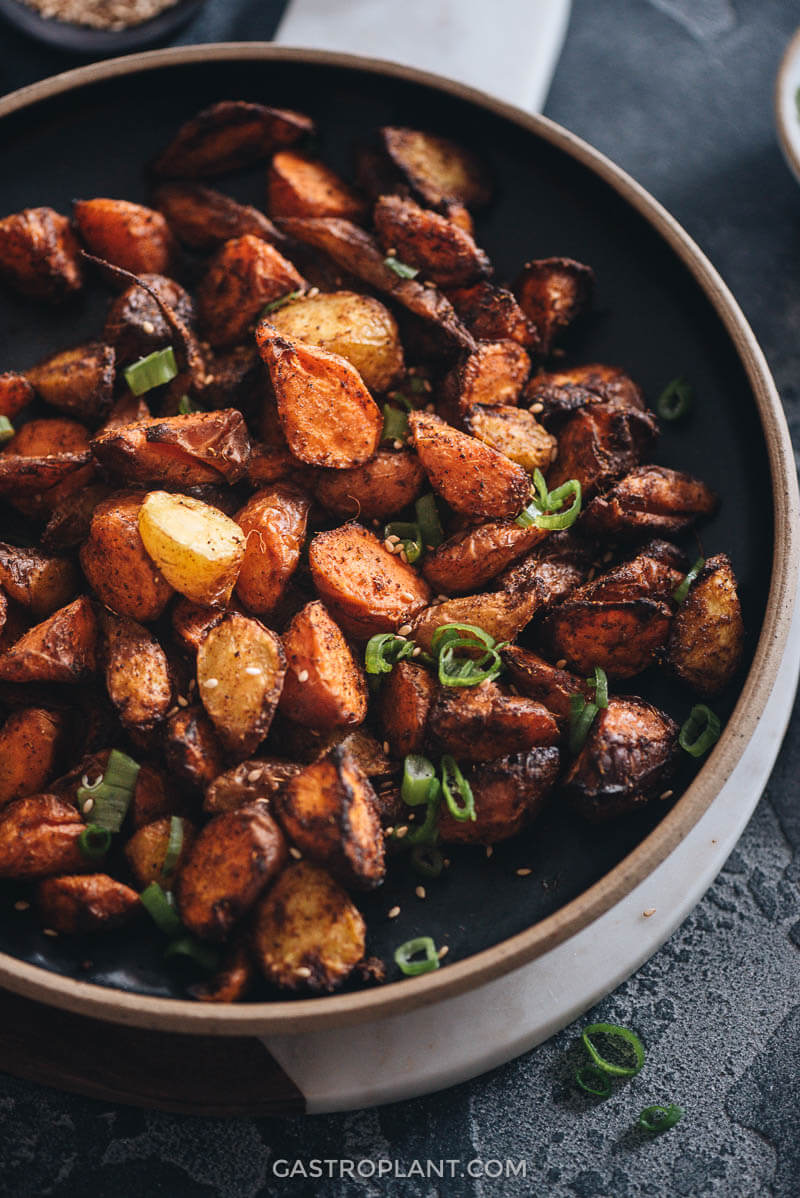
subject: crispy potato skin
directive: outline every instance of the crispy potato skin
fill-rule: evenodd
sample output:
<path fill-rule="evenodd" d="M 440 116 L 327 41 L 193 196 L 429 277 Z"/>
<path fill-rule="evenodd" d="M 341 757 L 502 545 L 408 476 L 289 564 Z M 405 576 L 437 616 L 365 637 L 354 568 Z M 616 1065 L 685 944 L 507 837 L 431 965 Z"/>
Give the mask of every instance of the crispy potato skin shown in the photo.
<path fill-rule="evenodd" d="M 86 874 L 49 877 L 39 882 L 36 892 L 36 903 L 45 926 L 63 934 L 76 934 L 114 930 L 130 922 L 141 910 L 137 892 L 106 874 Z"/>
<path fill-rule="evenodd" d="M 332 619 L 321 602 L 315 601 L 308 604 L 293 617 L 282 638 L 287 662 L 287 671 L 279 706 L 284 715 L 298 723 L 320 730 L 357 726 L 363 722 L 367 713 L 367 687 L 363 670 L 356 661 L 339 627 Z"/>
<path fill-rule="evenodd" d="M 366 216 L 366 203 L 334 171 L 322 163 L 297 152 L 285 150 L 274 155 L 268 170 L 267 181 L 268 209 L 274 219 L 286 217 L 340 217 L 358 222 Z"/>
<path fill-rule="evenodd" d="M 89 446 L 89 434 L 82 424 L 66 418 L 33 419 L 22 425 L 0 454 L 0 494 L 26 515 L 38 517 L 50 512 L 70 494 L 86 485 L 94 473 Z"/>
<path fill-rule="evenodd" d="M 228 1003 L 243 999 L 249 991 L 254 979 L 255 967 L 247 939 L 243 938 L 231 945 L 224 957 L 220 970 L 209 980 L 192 985 L 189 989 L 190 996 L 198 1001 Z"/>
<path fill-rule="evenodd" d="M 456 413 L 460 421 L 465 421 L 475 405 L 505 405 L 514 408 L 530 372 L 531 362 L 526 350 L 515 341 L 507 340 L 494 342 L 480 342 L 474 352 L 464 354 L 446 377 L 442 386 L 442 396 L 445 411 Z"/>
<path fill-rule="evenodd" d="M 316 346 L 347 359 L 358 372 L 366 385 L 372 392 L 384 392 L 403 371 L 404 361 L 396 321 L 387 308 L 375 298 L 350 291 L 340 291 L 300 297 L 269 315 L 270 321 L 282 336 Z"/>
<path fill-rule="evenodd" d="M 570 259 L 562 258 L 548 258 L 527 263 L 513 288 L 524 312 L 537 328 L 543 352 L 549 353 L 556 338 L 590 305 L 594 284 L 594 273 L 589 267 Z"/>
<path fill-rule="evenodd" d="M 65 741 L 65 721 L 62 714 L 39 708 L 23 708 L 10 714 L 0 729 L 0 808 L 16 799 L 41 792 L 54 775 Z"/>
<path fill-rule="evenodd" d="M 182 782 L 191 788 L 203 790 L 208 786 L 223 772 L 224 766 L 223 752 L 213 724 L 202 707 L 197 703 L 180 710 L 167 718 L 164 736 L 164 751 L 168 769 Z"/>
<path fill-rule="evenodd" d="M 92 254 L 134 274 L 153 273 L 168 275 L 175 253 L 173 238 L 163 214 L 142 205 L 123 200 L 100 198 L 75 203 L 73 213 L 79 236 Z"/>
<path fill-rule="evenodd" d="M 426 484 L 425 473 L 416 455 L 408 451 L 379 450 L 369 461 L 360 466 L 349 469 L 320 471 L 315 477 L 314 488 L 317 499 L 328 510 L 345 519 L 384 519 L 412 503 L 422 494 Z"/>
<path fill-rule="evenodd" d="M 138 528 L 146 551 L 173 587 L 187 598 L 198 604 L 221 606 L 227 605 L 236 582 L 245 552 L 245 539 L 239 526 L 217 508 L 184 494 L 176 495 L 161 491 L 148 492 L 138 514 Z"/>
<path fill-rule="evenodd" d="M 172 703 L 172 684 L 166 655 L 155 637 L 145 628 L 132 619 L 104 610 L 100 615 L 103 643 L 103 659 L 106 689 L 123 726 L 129 730 L 144 732 L 150 731 L 163 721 Z"/>
<path fill-rule="evenodd" d="M 50 356 L 26 372 L 28 380 L 43 399 L 52 406 L 74 415 L 88 423 L 96 421 L 111 404 L 115 374 L 115 353 L 113 347 L 102 343 L 92 342 Z"/>
<path fill-rule="evenodd" d="M 541 404 L 541 419 L 549 425 L 586 404 L 607 403 L 617 407 L 644 411 L 646 407 L 641 387 L 620 367 L 599 363 L 592 363 L 563 370 L 538 374 L 531 379 L 526 389 L 526 401 L 531 405 Z"/>
<path fill-rule="evenodd" d="M 250 756 L 267 734 L 280 697 L 286 671 L 286 658 L 279 637 L 256 620 L 234 612 L 228 612 L 220 623 L 211 629 L 200 645 L 197 657 L 197 681 L 200 698 L 225 748 L 240 758 Z"/>
<path fill-rule="evenodd" d="M 235 925 L 255 903 L 263 890 L 280 872 L 286 860 L 286 842 L 280 829 L 263 805 L 256 803 L 215 817 L 202 829 L 191 847 L 188 858 L 178 877 L 177 900 L 182 920 L 190 931 L 202 938 L 217 941 L 226 939 Z"/>
<path fill-rule="evenodd" d="M 335 747 L 323 758 L 311 764 L 288 781 L 275 800 L 278 818 L 286 834 L 306 856 L 324 866 L 346 886 L 358 889 L 372 889 L 381 883 L 385 874 L 384 844 L 374 791 L 367 777 L 347 751 L 340 745 Z"/>
<path fill-rule="evenodd" d="M 70 559 L 47 555 L 36 550 L 13 546 L 0 541 L 0 582 L 7 596 L 29 609 L 35 617 L 48 616 L 68 602 L 77 589 L 77 575 Z"/>
<path fill-rule="evenodd" d="M 291 263 L 274 247 L 257 236 L 248 234 L 225 242 L 214 257 L 197 290 L 198 309 L 201 323 L 211 344 L 216 347 L 230 347 L 242 341 L 262 308 L 268 303 L 305 286 L 303 278 Z"/>
<path fill-rule="evenodd" d="M 538 331 L 522 310 L 512 292 L 484 280 L 480 280 L 470 285 L 446 290 L 447 297 L 474 337 L 489 342 L 512 340 L 529 350 L 536 350 L 539 346 Z"/>
<path fill-rule="evenodd" d="M 60 303 L 79 290 L 83 283 L 78 243 L 68 219 L 49 207 L 28 208 L 0 220 L 0 274 L 12 287 L 26 295 Z"/>
<path fill-rule="evenodd" d="M 535 592 L 538 598 L 537 612 L 542 612 L 564 598 L 585 581 L 592 563 L 592 555 L 586 543 L 576 538 L 573 532 L 569 530 L 561 532 L 552 532 L 518 563 L 512 565 L 500 575 L 498 581 L 502 588 L 513 593 Z"/>
<path fill-rule="evenodd" d="M 548 533 L 535 527 L 523 528 L 512 521 L 498 521 L 469 527 L 453 535 L 432 551 L 426 554 L 422 566 L 423 575 L 436 593 L 453 594 L 472 593 L 492 579 L 513 562 L 548 537 Z"/>
<path fill-rule="evenodd" d="M 400 661 L 381 682 L 378 707 L 382 730 L 393 756 L 401 759 L 409 754 L 422 752 L 427 740 L 428 718 L 437 688 L 434 678 L 423 668 L 408 661 Z"/>
<path fill-rule="evenodd" d="M 290 145 L 314 129 L 313 121 L 300 113 L 242 101 L 222 101 L 210 106 L 182 125 L 173 139 L 152 164 L 153 173 L 161 177 L 203 178 L 222 174 L 252 165 L 266 158 L 273 150 Z"/>
<path fill-rule="evenodd" d="M 195 828 L 187 819 L 180 818 L 183 838 L 179 855 L 173 867 L 165 875 L 164 866 L 172 829 L 172 817 L 165 817 L 139 827 L 125 845 L 125 857 L 140 889 L 144 889 L 153 881 L 169 888 L 176 873 L 180 872 L 187 860 L 195 837 Z"/>
<path fill-rule="evenodd" d="M 537 609 L 539 601 L 535 592 L 490 592 L 479 594 L 455 597 L 421 611 L 412 621 L 411 638 L 425 650 L 430 652 L 433 633 L 439 626 L 453 622 L 467 622 L 482 628 L 497 641 L 513 640 L 529 622 Z"/>
<path fill-rule="evenodd" d="M 270 488 L 256 492 L 234 517 L 246 536 L 246 546 L 236 584 L 237 596 L 248 610 L 258 614 L 265 614 L 273 610 L 281 600 L 297 567 L 305 540 L 310 500 L 304 492 L 292 484 L 279 482 Z"/>
<path fill-rule="evenodd" d="M 608 708 L 598 713 L 582 750 L 569 766 L 561 784 L 565 797 L 586 819 L 597 822 L 631 811 L 659 793 L 669 780 L 677 757 L 677 726 L 667 715 L 643 700 L 635 697 L 611 697 Z"/>
<path fill-rule="evenodd" d="M 33 388 L 25 375 L 11 371 L 0 373 L 0 414 L 13 421 L 16 416 L 35 398 Z"/>
<path fill-rule="evenodd" d="M 189 600 L 184 596 L 180 596 L 172 607 L 171 614 L 171 623 L 173 632 L 180 646 L 187 654 L 196 655 L 202 642 L 209 631 L 220 623 L 226 613 L 223 607 L 212 607 Z"/>
<path fill-rule="evenodd" d="M 557 455 L 557 441 L 535 418 L 530 411 L 505 404 L 479 405 L 470 408 L 465 415 L 465 426 L 470 433 L 531 473 L 538 467 L 545 473 Z"/>
<path fill-rule="evenodd" d="M 85 826 L 73 804 L 51 794 L 40 794 L 18 799 L 8 804 L 0 810 L 0 878 L 30 880 L 53 874 L 86 872 L 92 866 L 80 849 L 78 840 Z"/>
<path fill-rule="evenodd" d="M 638 466 L 604 493 L 594 498 L 583 515 L 582 526 L 587 532 L 599 536 L 634 537 L 649 533 L 669 536 L 678 534 L 693 524 L 698 518 L 712 514 L 717 505 L 717 495 L 702 482 L 685 473 L 654 465 Z"/>
<path fill-rule="evenodd" d="M 440 838 L 446 843 L 472 843 L 490 845 L 514 836 L 535 818 L 556 781 L 559 769 L 559 750 L 554 747 L 540 747 L 474 766 L 466 773 L 475 798 L 476 820 L 457 821 L 443 805 L 440 809 L 438 827 Z"/>
<path fill-rule="evenodd" d="M 724 554 L 717 554 L 707 560 L 674 618 L 667 649 L 667 663 L 672 672 L 703 696 L 716 695 L 727 686 L 736 674 L 744 648 L 744 629 L 735 575 L 729 558 Z"/>
<path fill-rule="evenodd" d="M 466 515 L 485 519 L 516 516 L 526 501 L 530 488 L 530 481 L 525 470 L 487 445 L 453 428 L 433 414 L 416 411 L 409 414 L 409 427 L 417 453 L 433 488 L 457 511 Z"/>
<path fill-rule="evenodd" d="M 570 597 L 545 617 L 543 633 L 555 659 L 564 658 L 571 669 L 580 674 L 587 674 L 596 666 L 603 668 L 611 679 L 626 679 L 638 674 L 654 661 L 667 639 L 672 618 L 671 608 L 664 602 L 647 598 L 636 598 L 598 602 Z"/>
<path fill-rule="evenodd" d="M 487 256 L 475 243 L 469 233 L 439 214 L 421 207 L 412 200 L 391 195 L 380 197 L 375 205 L 373 216 L 378 238 L 387 254 L 390 248 L 396 250 L 395 258 L 420 270 L 437 285 L 455 287 L 467 284 L 491 273 L 491 265 Z"/>
<path fill-rule="evenodd" d="M 364 956 L 366 930 L 363 918 L 346 892 L 325 870 L 304 860 L 289 865 L 258 906 L 254 923 L 253 948 L 260 967 L 268 981 L 284 989 L 317 992 L 331 992 L 345 980 Z"/>
<path fill-rule="evenodd" d="M 532 699 L 506 694 L 492 681 L 470 688 L 438 687 L 431 706 L 427 732 L 429 743 L 439 752 L 450 753 L 460 761 L 478 762 L 525 752 L 533 747 L 554 745 L 559 740 L 559 728 L 554 716 L 540 703 Z"/>
<path fill-rule="evenodd" d="M 356 370 L 345 358 L 318 347 L 281 336 L 275 327 L 265 320 L 257 326 L 256 339 L 275 391 L 279 419 L 290 450 L 294 457 L 311 465 L 342 469 L 357 466 L 368 460 L 378 448 L 383 426 L 381 413 Z"/>
<path fill-rule="evenodd" d="M 382 147 L 394 166 L 424 202 L 435 207 L 455 203 L 470 208 L 484 206 L 491 197 L 491 185 L 484 167 L 477 157 L 461 146 L 443 137 L 402 126 L 385 126 L 380 131 Z"/>
<path fill-rule="evenodd" d="M 581 407 L 570 416 L 559 433 L 557 458 L 548 475 L 549 488 L 553 489 L 572 478 L 579 479 L 585 499 L 591 498 L 595 492 L 635 467 L 655 436 L 656 426 L 654 418 L 649 414 L 632 408 L 626 409 L 610 404 L 599 403 Z"/>
<path fill-rule="evenodd" d="M 173 334 L 157 301 L 143 286 L 133 284 L 121 292 L 110 305 L 106 318 L 103 335 L 106 342 L 114 347 L 119 364 L 127 364 L 171 343 Z M 187 328 L 191 328 L 195 319 L 194 303 L 188 293 L 174 280 L 158 273 L 146 272 L 139 277 L 176 315 Z"/>
<path fill-rule="evenodd" d="M 214 814 L 231 811 L 256 801 L 268 804 L 289 779 L 302 769 L 301 765 L 293 761 L 274 758 L 250 758 L 215 778 L 206 789 L 202 810 Z"/>
<path fill-rule="evenodd" d="M 344 631 L 358 639 L 367 639 L 377 632 L 394 631 L 429 602 L 431 597 L 428 586 L 411 567 L 387 551 L 380 540 L 360 525 L 350 524 L 315 535 L 309 546 L 309 563 L 314 583 L 321 598 L 336 621 Z"/>
<path fill-rule="evenodd" d="M 78 492 L 66 496 L 60 504 L 50 515 L 41 535 L 41 547 L 48 552 L 59 553 L 78 548 L 88 539 L 93 515 L 99 504 L 112 496 L 112 489 L 104 483 L 93 483 L 84 487 Z"/>
<path fill-rule="evenodd" d="M 141 622 L 153 621 L 160 616 L 173 593 L 173 589 L 155 565 L 145 549 L 139 531 L 138 517 L 145 496 L 138 492 L 122 492 L 101 503 L 95 508 L 87 540 L 80 550 L 80 560 L 83 571 L 91 587 L 102 602 L 119 613 Z M 114 561 L 114 571 L 108 569 L 108 561 Z"/>
<path fill-rule="evenodd" d="M 30 629 L 0 656 L 0 680 L 7 682 L 78 683 L 96 670 L 96 621 L 91 602 L 85 595 L 54 613 L 43 622 Z"/>
<path fill-rule="evenodd" d="M 159 186 L 154 193 L 154 204 L 164 215 L 174 235 L 187 246 L 200 250 L 212 250 L 227 241 L 246 235 L 252 235 L 274 244 L 279 244 L 285 240 L 266 215 L 253 206 L 239 203 L 231 197 L 202 184 L 187 182 L 172 182 Z"/>
<path fill-rule="evenodd" d="M 669 542 L 654 539 L 643 547 L 639 553 L 583 585 L 572 593 L 572 598 L 588 600 L 592 602 L 619 601 L 636 598 L 649 598 L 671 603 L 674 590 L 683 580 L 687 563 L 683 552 Z"/>
<path fill-rule="evenodd" d="M 244 476 L 250 449 L 249 435 L 242 414 L 234 408 L 209 412 L 195 412 L 163 418 L 150 418 L 100 433 L 91 442 L 92 453 L 106 468 L 128 481 L 139 483 L 166 483 L 180 487 L 225 482 L 231 485 Z"/>
<path fill-rule="evenodd" d="M 507 671 L 507 676 L 521 693 L 541 703 L 557 720 L 560 726 L 565 726 L 570 716 L 570 699 L 577 694 L 583 694 L 588 701 L 593 696 L 593 690 L 583 678 L 555 666 L 531 651 L 516 645 L 510 645 L 501 650 L 502 659 Z"/>

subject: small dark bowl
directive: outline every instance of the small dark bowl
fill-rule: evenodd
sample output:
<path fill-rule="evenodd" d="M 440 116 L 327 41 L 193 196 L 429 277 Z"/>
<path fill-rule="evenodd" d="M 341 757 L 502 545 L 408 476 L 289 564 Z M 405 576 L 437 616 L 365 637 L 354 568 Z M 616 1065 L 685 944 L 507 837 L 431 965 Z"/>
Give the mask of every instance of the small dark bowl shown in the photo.
<path fill-rule="evenodd" d="M 162 41 L 189 22 L 203 4 L 205 0 L 183 0 L 151 19 L 123 30 L 104 30 L 44 17 L 18 0 L 0 0 L 0 16 L 23 33 L 50 46 L 70 53 L 89 54 L 100 57 L 134 51 Z"/>

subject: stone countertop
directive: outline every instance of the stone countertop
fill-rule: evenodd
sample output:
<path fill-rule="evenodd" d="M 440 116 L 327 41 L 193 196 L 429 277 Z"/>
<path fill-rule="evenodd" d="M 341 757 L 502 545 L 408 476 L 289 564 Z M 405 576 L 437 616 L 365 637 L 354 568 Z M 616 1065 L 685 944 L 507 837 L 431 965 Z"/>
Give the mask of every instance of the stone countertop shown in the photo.
<path fill-rule="evenodd" d="M 59 1198 L 155 1198 L 332 1195 L 545 1195 L 549 1198 L 629 1198 L 664 1195 L 795 1198 L 800 1192 L 800 1146 L 797 1135 L 797 1090 L 800 1071 L 800 804 L 795 800 L 800 763 L 800 715 L 797 711 L 765 796 L 715 885 L 678 932 L 637 974 L 589 1013 L 594 1018 L 636 1026 L 649 1046 L 647 1071 L 600 1106 L 576 1095 L 565 1063 L 576 1027 L 493 1073 L 443 1093 L 373 1111 L 313 1118 L 205 1120 L 132 1110 L 67 1095 L 0 1075 L 0 1193 L 22 1198 L 53 1194 Z M 679 219 L 709 255 L 737 296 L 767 354 L 796 436 L 800 436 L 800 192 L 780 156 L 773 129 L 772 87 L 780 56 L 800 17 L 791 0 L 574 0 L 571 27 L 546 111 L 625 167 Z M 481 1158 L 527 1162 L 527 1178 L 493 1180 L 291 1181 L 274 1177 L 276 1160 L 338 1157 L 398 1159 Z M 189 42 L 270 37 L 282 7 L 278 0 L 212 0 L 180 39 Z M 0 87 L 6 91 L 74 64 L 3 29 L 0 39 Z M 653 1101 L 680 1101 L 687 1113 L 679 1128 L 652 1142 L 631 1130 L 640 1109 Z"/>

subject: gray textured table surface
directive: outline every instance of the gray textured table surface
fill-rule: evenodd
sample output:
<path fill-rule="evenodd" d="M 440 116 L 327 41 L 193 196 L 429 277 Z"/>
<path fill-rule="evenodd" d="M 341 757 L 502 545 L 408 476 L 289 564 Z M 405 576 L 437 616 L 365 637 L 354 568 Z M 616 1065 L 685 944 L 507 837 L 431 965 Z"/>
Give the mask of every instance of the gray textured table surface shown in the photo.
<path fill-rule="evenodd" d="M 637 1026 L 649 1046 L 647 1072 L 600 1107 L 576 1098 L 563 1065 L 575 1028 L 494 1073 L 439 1095 L 364 1113 L 307 1119 L 206 1121 L 112 1107 L 0 1076 L 0 1193 L 12 1195 L 113 1198 L 200 1195 L 241 1198 L 278 1194 L 545 1195 L 549 1198 L 632 1198 L 644 1195 L 794 1196 L 800 1194 L 797 1100 L 800 1077 L 800 876 L 800 717 L 797 712 L 769 787 L 739 845 L 705 900 L 655 958 L 593 1012 L 596 1017 Z M 773 130 L 771 92 L 780 55 L 800 16 L 794 0 L 575 0 L 570 32 L 546 112 L 617 160 L 662 201 L 698 240 L 733 288 L 767 353 L 794 431 L 800 438 L 800 192 L 780 159 Z M 371 1182 L 278 1180 L 272 1172 L 276 1159 L 342 1157 L 361 1158 L 507 1158 L 527 1161 L 527 1179 Z M 183 41 L 269 38 L 282 5 L 274 0 L 212 0 L 183 36 Z M 4 31 L 0 35 L 0 85 L 6 90 L 72 65 Z M 677 1129 L 653 1142 L 643 1142 L 630 1128 L 643 1104 L 665 1098 L 678 1100 L 688 1113 Z"/>

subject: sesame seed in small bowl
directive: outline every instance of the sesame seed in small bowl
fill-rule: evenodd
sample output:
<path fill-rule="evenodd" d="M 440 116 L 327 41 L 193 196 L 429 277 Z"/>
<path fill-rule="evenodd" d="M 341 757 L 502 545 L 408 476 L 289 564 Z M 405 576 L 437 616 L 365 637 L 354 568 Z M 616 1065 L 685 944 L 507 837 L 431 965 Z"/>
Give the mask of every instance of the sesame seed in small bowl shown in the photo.
<path fill-rule="evenodd" d="M 69 52 L 102 56 L 132 51 L 164 40 L 189 21 L 203 5 L 204 0 L 0 0 L 0 16 L 23 33 L 50 46 Z"/>

